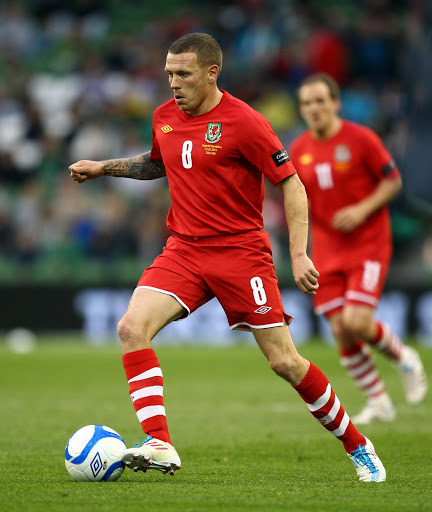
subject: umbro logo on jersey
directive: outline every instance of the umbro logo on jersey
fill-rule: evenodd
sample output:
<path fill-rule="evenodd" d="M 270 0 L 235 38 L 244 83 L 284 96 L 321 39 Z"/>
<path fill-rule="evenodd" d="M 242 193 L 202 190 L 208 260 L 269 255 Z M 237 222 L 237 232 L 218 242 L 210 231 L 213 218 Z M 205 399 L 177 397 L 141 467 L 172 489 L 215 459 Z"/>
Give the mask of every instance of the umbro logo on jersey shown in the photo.
<path fill-rule="evenodd" d="M 260 307 L 253 312 L 261 314 L 266 314 L 268 312 L 273 308 L 271 307 L 266 306 L 262 306 Z"/>
<path fill-rule="evenodd" d="M 173 131 L 173 128 L 168 125 L 164 125 L 166 126 L 161 127 L 161 130 L 165 133 L 169 133 L 167 132 Z"/>

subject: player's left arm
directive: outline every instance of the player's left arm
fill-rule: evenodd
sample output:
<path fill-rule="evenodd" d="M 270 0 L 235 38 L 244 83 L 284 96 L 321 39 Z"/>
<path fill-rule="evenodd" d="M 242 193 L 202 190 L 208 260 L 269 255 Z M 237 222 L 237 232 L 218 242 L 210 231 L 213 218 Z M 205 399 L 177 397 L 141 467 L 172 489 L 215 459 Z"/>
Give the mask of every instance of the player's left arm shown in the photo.
<path fill-rule="evenodd" d="M 333 227 L 338 230 L 345 232 L 350 232 L 366 221 L 372 214 L 390 202 L 400 191 L 402 187 L 402 182 L 400 176 L 382 179 L 372 193 L 364 199 L 356 204 L 350 205 L 337 211 L 333 218 Z"/>
<path fill-rule="evenodd" d="M 363 126 L 357 135 L 357 142 L 362 148 L 364 162 L 364 166 L 375 176 L 377 184 L 376 188 L 367 196 L 362 200 L 338 211 L 333 218 L 333 227 L 343 232 L 350 232 L 363 223 L 375 212 L 385 206 L 398 194 L 402 187 L 402 183 L 399 172 L 391 156 L 380 137 L 372 130 Z"/>
<path fill-rule="evenodd" d="M 318 280 L 319 274 L 307 254 L 308 228 L 308 207 L 305 189 L 297 174 L 293 174 L 279 183 L 277 187 L 283 192 L 286 220 L 289 232 L 290 251 L 293 275 L 297 285 L 303 292 L 311 295 L 315 295 L 318 288 Z"/>

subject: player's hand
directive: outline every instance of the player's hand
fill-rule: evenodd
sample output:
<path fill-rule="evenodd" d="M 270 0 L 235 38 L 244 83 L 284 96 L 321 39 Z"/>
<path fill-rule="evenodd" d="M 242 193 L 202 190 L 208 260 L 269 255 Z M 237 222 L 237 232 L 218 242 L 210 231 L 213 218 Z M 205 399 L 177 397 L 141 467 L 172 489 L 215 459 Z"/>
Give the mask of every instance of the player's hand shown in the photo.
<path fill-rule="evenodd" d="M 310 295 L 316 295 L 316 291 L 319 286 L 318 281 L 319 273 L 314 267 L 313 263 L 307 255 L 292 260 L 292 268 L 295 281 L 297 285 L 301 291 Z"/>
<path fill-rule="evenodd" d="M 360 225 L 366 220 L 366 215 L 361 205 L 352 205 L 341 209 L 336 212 L 332 220 L 332 226 L 336 229 L 343 232 L 348 233 L 352 231 Z"/>
<path fill-rule="evenodd" d="M 87 160 L 81 160 L 69 166 L 70 174 L 71 178 L 78 183 L 82 183 L 89 179 L 96 179 L 104 174 L 104 166 L 103 162 Z"/>

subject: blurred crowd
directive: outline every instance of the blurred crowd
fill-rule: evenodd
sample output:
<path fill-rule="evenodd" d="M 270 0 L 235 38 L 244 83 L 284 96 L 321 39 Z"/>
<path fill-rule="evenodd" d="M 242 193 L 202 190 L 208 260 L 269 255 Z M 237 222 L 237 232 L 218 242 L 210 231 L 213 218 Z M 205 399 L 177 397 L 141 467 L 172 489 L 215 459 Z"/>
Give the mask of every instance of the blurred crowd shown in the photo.
<path fill-rule="evenodd" d="M 432 147 L 429 127 L 432 110 L 432 5 L 428 0 L 364 0 L 332 1 L 258 0 L 192 1 L 134 2 L 130 0 L 74 0 L 4 0 L 0 7 L 0 282 L 30 280 L 75 282 L 79 280 L 137 280 L 138 274 L 161 250 L 168 235 L 164 221 L 170 203 L 166 178 L 151 182 L 106 178 L 80 185 L 70 179 L 67 166 L 80 159 L 102 160 L 132 156 L 148 151 L 151 145 L 151 122 L 154 109 L 172 96 L 163 68 L 167 50 L 173 40 L 188 32 L 208 32 L 218 40 L 225 55 L 219 85 L 250 104 L 268 118 L 285 146 L 305 128 L 297 116 L 295 89 L 303 78 L 311 73 L 323 71 L 331 74 L 342 86 L 343 116 L 370 126 L 382 136 L 401 169 L 406 187 L 404 194 L 392 205 L 397 276 L 432 274 L 432 179 L 429 172 Z M 289 275 L 288 237 L 279 190 L 268 186 L 264 209 L 265 227 L 271 234 L 277 266 Z"/>

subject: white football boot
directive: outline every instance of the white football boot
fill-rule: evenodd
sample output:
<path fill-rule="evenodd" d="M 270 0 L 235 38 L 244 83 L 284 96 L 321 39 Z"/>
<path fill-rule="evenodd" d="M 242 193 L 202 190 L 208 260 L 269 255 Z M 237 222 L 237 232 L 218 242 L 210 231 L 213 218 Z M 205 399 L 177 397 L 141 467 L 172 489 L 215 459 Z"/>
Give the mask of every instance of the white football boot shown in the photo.
<path fill-rule="evenodd" d="M 365 437 L 366 442 L 366 446 L 358 445 L 357 449 L 347 454 L 353 463 L 355 467 L 358 477 L 361 482 L 384 482 L 386 479 L 386 472 L 382 463 L 376 454 L 373 444 L 369 439 Z"/>
<path fill-rule="evenodd" d="M 401 357 L 401 361 L 397 365 L 402 377 L 405 393 L 407 403 L 411 405 L 417 405 L 423 401 L 427 392 L 428 386 L 427 378 L 419 355 L 417 351 L 410 347 L 404 346 Z"/>
<path fill-rule="evenodd" d="M 360 425 L 369 424 L 376 421 L 386 422 L 390 422 L 394 420 L 396 416 L 396 412 L 392 402 L 388 394 L 385 393 L 376 398 L 370 399 L 366 402 L 366 406 L 355 416 L 351 418 L 354 425 Z"/>
<path fill-rule="evenodd" d="M 149 469 L 156 470 L 173 475 L 175 471 L 181 469 L 181 460 L 173 446 L 166 442 L 148 436 L 146 439 L 139 443 L 135 444 L 133 448 L 125 450 L 121 460 L 125 465 L 136 472 L 140 470 L 145 472 Z"/>

